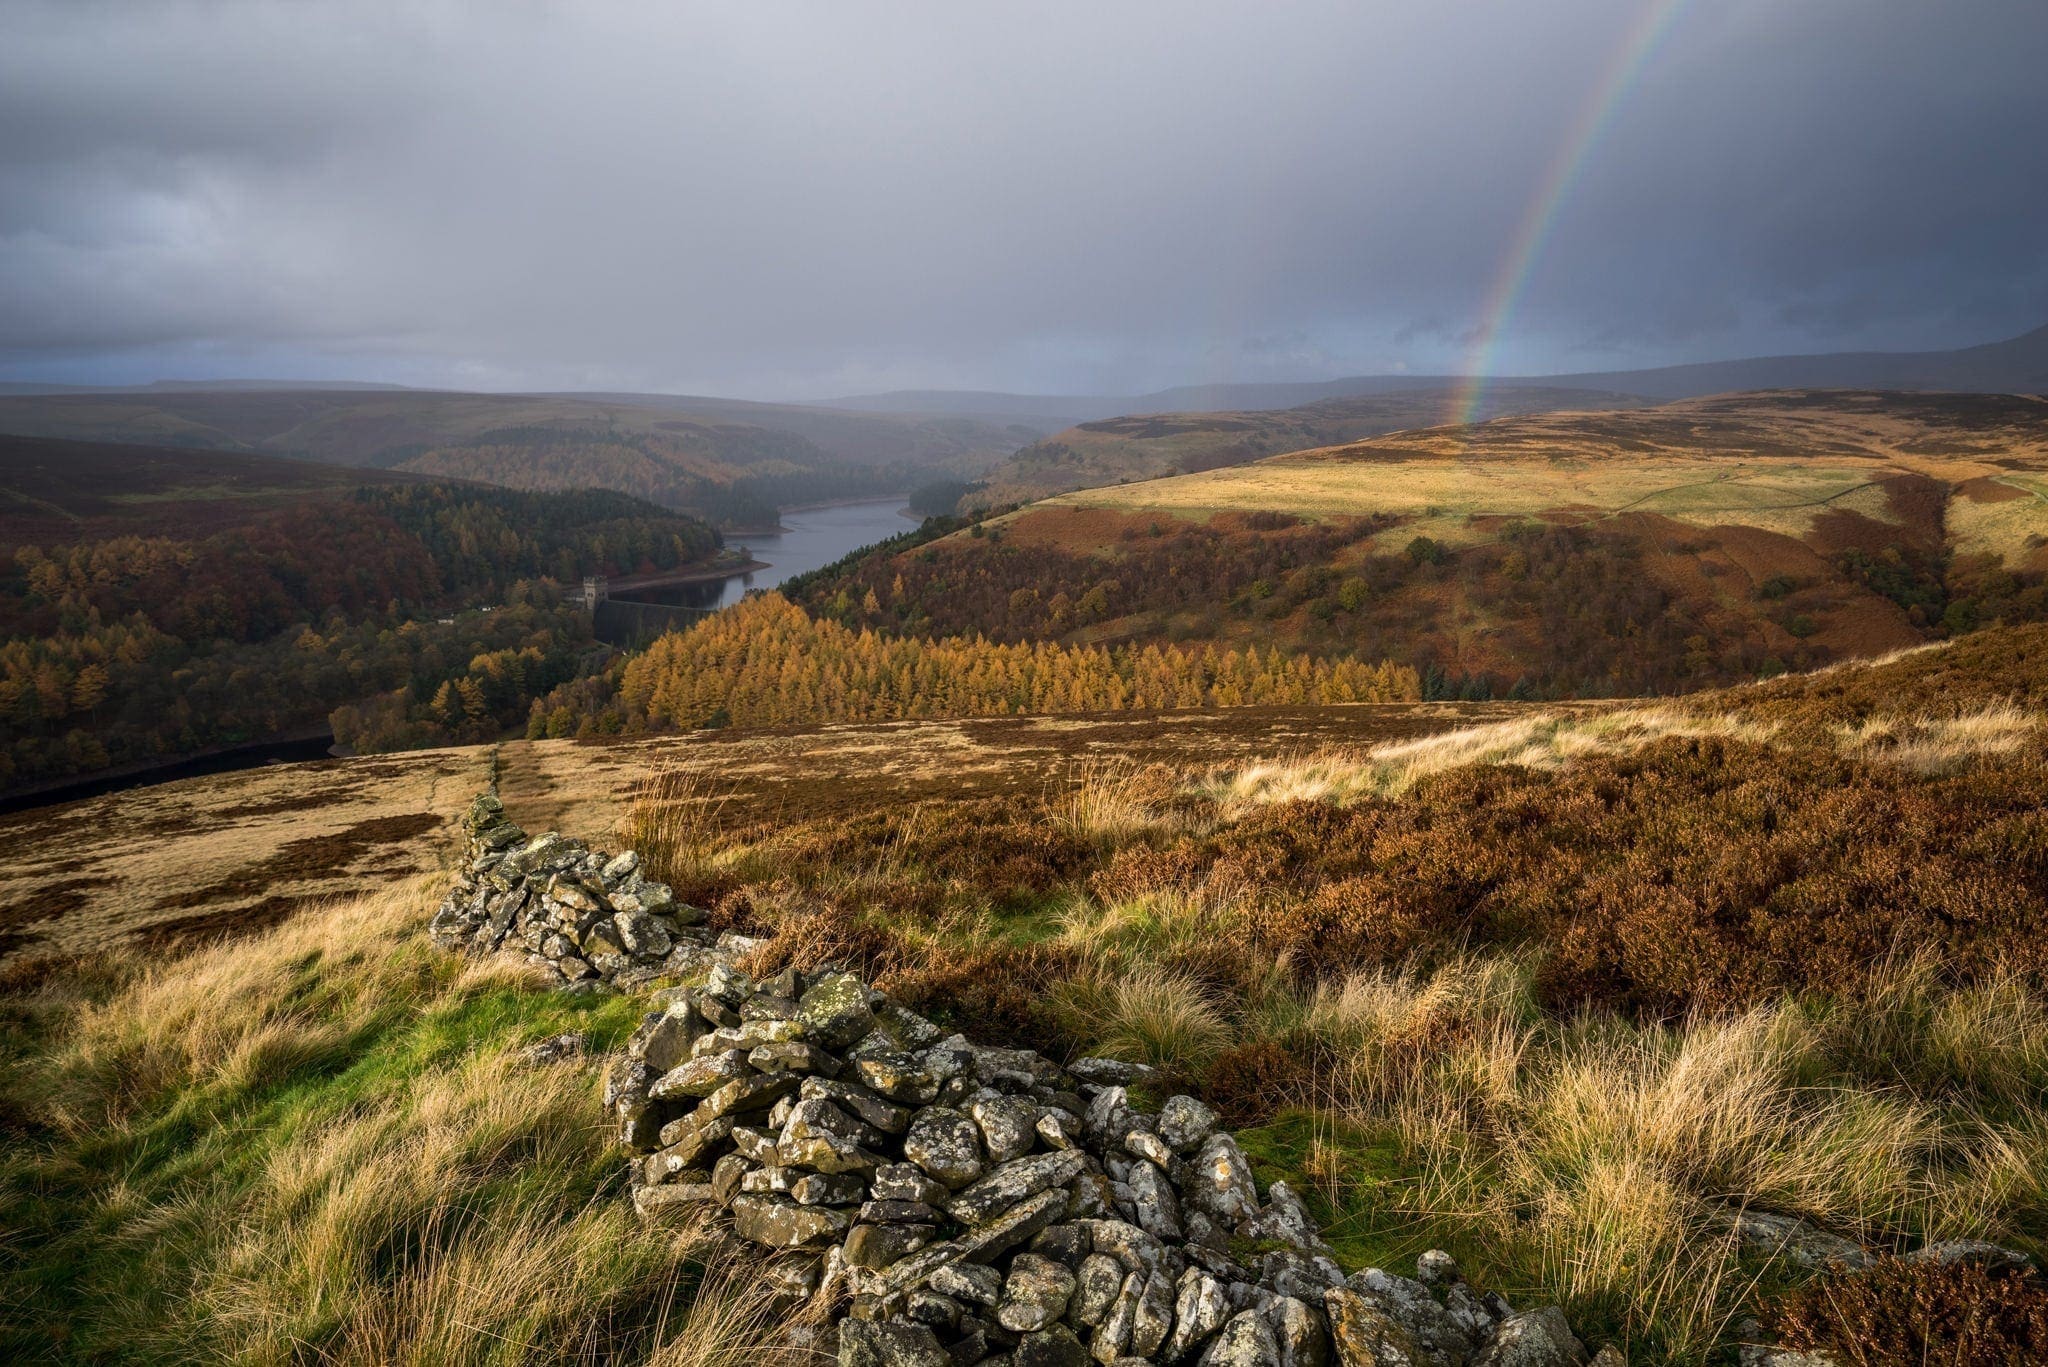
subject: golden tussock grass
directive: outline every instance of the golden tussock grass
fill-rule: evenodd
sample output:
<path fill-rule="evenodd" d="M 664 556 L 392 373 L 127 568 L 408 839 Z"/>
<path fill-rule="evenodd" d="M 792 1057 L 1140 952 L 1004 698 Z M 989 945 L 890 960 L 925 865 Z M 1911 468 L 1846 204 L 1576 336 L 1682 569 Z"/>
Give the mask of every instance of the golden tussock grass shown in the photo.
<path fill-rule="evenodd" d="M 1293 801 L 1346 802 L 1370 797 L 1395 798 L 1426 778 L 1455 769 L 1486 765 L 1512 765 L 1541 770 L 1555 770 L 1576 759 L 1625 753 L 1671 738 L 1712 738 L 1756 742 L 1768 741 L 1773 729 L 1735 716 L 1699 716 L 1674 708 L 1631 708 L 1590 713 L 1548 713 L 1357 750 L 1334 750 L 1215 772 L 1196 787 L 1230 813 L 1254 805 Z"/>
<path fill-rule="evenodd" d="M 270 932 L 155 965 L 87 1000 L 40 999 L 47 1041 L 18 1060 L 5 1091 L 26 1129 L 0 1163 L 0 1218 L 32 1256 L 7 1275 L 15 1311 L 0 1317 L 0 1347 L 60 1336 L 86 1354 L 113 1349 L 137 1359 L 386 1364 L 643 1361 L 668 1365 L 787 1361 L 754 1296 L 756 1261 L 710 1230 L 647 1228 L 622 1200 L 595 1068 L 587 1058 L 535 1067 L 519 1055 L 525 1040 L 573 1026 L 614 1039 L 636 1016 L 625 999 L 577 1003 L 534 987 L 522 967 L 464 960 L 432 949 L 423 932 L 437 889 L 417 882 L 305 912 Z"/>
<path fill-rule="evenodd" d="M 1834 727 L 1838 745 L 1844 753 L 1929 776 L 1947 775 L 1984 760 L 2017 754 L 2043 730 L 2043 717 L 2010 704 L 1999 704 L 1945 717 L 1880 717 Z"/>

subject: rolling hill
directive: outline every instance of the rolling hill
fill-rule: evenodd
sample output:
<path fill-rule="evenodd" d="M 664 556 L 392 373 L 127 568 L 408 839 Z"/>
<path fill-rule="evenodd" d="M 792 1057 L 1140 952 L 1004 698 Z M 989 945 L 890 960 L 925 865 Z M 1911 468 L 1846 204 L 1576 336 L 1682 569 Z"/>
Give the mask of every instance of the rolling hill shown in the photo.
<path fill-rule="evenodd" d="M 192 537 L 241 525 L 286 506 L 367 486 L 428 482 L 426 476 L 404 472 L 313 464 L 264 455 L 121 444 L 0 436 L 0 546 L 66 544 L 122 535 Z"/>
<path fill-rule="evenodd" d="M 472 394 L 414 390 L 152 387 L 147 390 L 0 396 L 0 432 L 39 437 L 273 454 L 306 460 L 464 478 L 526 489 L 606 488 L 708 516 L 728 526 L 772 524 L 776 507 L 826 499 L 899 493 L 937 475 L 976 475 L 1038 433 L 959 418 L 900 417 L 799 407 L 661 396 Z"/>
<path fill-rule="evenodd" d="M 1403 661 L 1425 671 L 1436 694 L 1660 694 L 1896 649 L 1992 622 L 2048 616 L 2048 401 L 2026 397 L 1805 391 L 1725 396 L 1622 412 L 1537 414 L 1399 433 L 1202 472 L 1066 493 L 927 546 L 873 556 L 836 575 L 798 586 L 803 604 L 849 626 L 915 634 L 1086 643 L 1279 644 L 1305 653 Z"/>
<path fill-rule="evenodd" d="M 968 496 L 969 506 L 996 507 L 1034 500 L 1075 489 L 1130 482 L 1235 465 L 1290 451 L 1337 444 L 1432 423 L 1442 418 L 1446 404 L 1442 391 L 1423 389 L 1376 396 L 1337 398 L 1280 410 L 1180 413 L 1156 411 L 1083 423 L 1025 447 L 981 478 L 982 489 Z M 1563 409 L 1624 409 L 1640 405 L 1632 396 L 1605 391 L 1504 387 L 1487 393 L 1481 407 L 1486 416 Z"/>
<path fill-rule="evenodd" d="M 2048 393 L 2048 326 L 2017 337 L 1955 350 L 1910 353 L 1854 352 L 1775 356 L 1632 370 L 1493 377 L 1486 388 L 1544 387 L 1616 391 L 1648 399 L 1668 400 L 1739 391 L 1782 388 L 1856 388 L 1998 393 Z M 1123 414 L 1287 409 L 1329 400 L 1424 390 L 1440 392 L 1465 386 L 1464 376 L 1390 374 L 1303 382 L 1205 384 L 1175 387 L 1136 395 L 1033 395 L 957 391 L 903 391 L 831 400 L 832 407 L 899 413 L 1006 415 L 1005 420 L 1056 426 L 1081 424 Z"/>

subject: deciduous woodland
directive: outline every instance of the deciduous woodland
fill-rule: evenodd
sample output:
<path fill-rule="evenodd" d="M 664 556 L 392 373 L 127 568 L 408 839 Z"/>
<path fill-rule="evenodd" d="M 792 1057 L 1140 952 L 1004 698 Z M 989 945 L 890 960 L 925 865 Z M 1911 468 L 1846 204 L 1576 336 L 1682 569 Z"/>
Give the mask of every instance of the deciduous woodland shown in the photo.
<path fill-rule="evenodd" d="M 383 694 L 383 701 L 349 710 L 340 720 L 351 738 L 376 747 L 475 736 L 523 717 L 529 697 L 569 677 L 590 642 L 587 620 L 562 606 L 557 584 L 583 575 L 666 569 L 705 561 L 718 549 L 718 536 L 702 523 L 614 493 L 544 494 L 459 486 L 391 485 L 293 503 L 206 537 L 123 536 L 72 544 L 17 546 L 0 588 L 0 720 L 5 727 L 0 783 L 31 782 L 234 743 L 326 721 L 331 710 Z"/>

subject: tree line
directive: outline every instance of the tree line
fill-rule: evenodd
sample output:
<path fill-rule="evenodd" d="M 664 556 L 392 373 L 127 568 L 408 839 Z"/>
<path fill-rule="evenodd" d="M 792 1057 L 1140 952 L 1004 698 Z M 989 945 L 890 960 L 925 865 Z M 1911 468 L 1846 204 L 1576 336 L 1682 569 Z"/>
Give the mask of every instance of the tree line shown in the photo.
<path fill-rule="evenodd" d="M 683 632 L 670 634 L 599 676 L 579 679 L 534 702 L 527 732 L 533 738 L 626 733 L 723 725 L 769 725 L 1173 708 L 1415 701 L 1422 695 L 1416 671 L 1392 664 L 1312 658 L 1270 650 L 1183 649 L 1155 644 L 1126 650 L 1042 641 L 1004 644 L 982 636 L 929 639 L 858 630 L 813 615 L 775 593 L 755 596 Z"/>

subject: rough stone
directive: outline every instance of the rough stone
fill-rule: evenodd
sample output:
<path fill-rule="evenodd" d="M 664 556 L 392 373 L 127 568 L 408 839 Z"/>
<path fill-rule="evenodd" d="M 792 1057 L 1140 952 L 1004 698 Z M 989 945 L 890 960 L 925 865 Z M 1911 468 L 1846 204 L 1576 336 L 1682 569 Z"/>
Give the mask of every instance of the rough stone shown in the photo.
<path fill-rule="evenodd" d="M 1573 1334 L 1561 1310 L 1554 1305 L 1508 1317 L 1498 1328 L 1492 1340 L 1473 1361 L 1473 1367 L 1574 1367 L 1585 1360 L 1585 1348 Z"/>
<path fill-rule="evenodd" d="M 1087 1350 L 1070 1329 L 1063 1325 L 1051 1325 L 1044 1329 L 1021 1335 L 1013 1355 L 1014 1367 L 1084 1367 L 1089 1360 Z"/>
<path fill-rule="evenodd" d="M 955 1190 L 968 1186 L 981 1176 L 984 1166 L 978 1129 L 970 1117 L 952 1108 L 930 1106 L 917 1113 L 903 1139 L 904 1156 L 937 1181 Z"/>
<path fill-rule="evenodd" d="M 1040 1108 L 1027 1099 L 990 1092 L 978 1096 L 969 1103 L 968 1112 L 979 1128 L 991 1163 L 1002 1164 L 1027 1155 L 1035 1145 Z"/>
<path fill-rule="evenodd" d="M 841 1367 L 954 1367 L 953 1360 L 940 1345 L 930 1326 L 899 1321 L 847 1319 L 839 1326 L 838 1361 Z"/>
<path fill-rule="evenodd" d="M 871 1183 L 871 1195 L 878 1200 L 916 1202 L 934 1206 L 942 1206 L 951 1200 L 951 1191 L 914 1165 L 907 1163 L 891 1163 L 876 1168 Z"/>
<path fill-rule="evenodd" d="M 1833 1264 L 1853 1271 L 1867 1266 L 1871 1258 L 1861 1246 L 1847 1239 L 1827 1233 L 1799 1218 L 1754 1211 L 1741 1211 L 1731 1217 L 1732 1227 L 1740 1243 L 1747 1249 L 1768 1256 L 1781 1257 L 1806 1270 L 1821 1270 Z"/>
<path fill-rule="evenodd" d="M 1184 1190 L 1188 1204 L 1232 1228 L 1258 1211 L 1256 1189 L 1250 1167 L 1235 1139 L 1231 1135 L 1219 1133 L 1206 1140 L 1191 1163 Z"/>
<path fill-rule="evenodd" d="M 997 1306 L 1003 1295 L 1004 1275 L 992 1266 L 968 1263 L 954 1263 L 933 1273 L 928 1283 L 933 1289 L 956 1299 L 991 1307 Z"/>
<path fill-rule="evenodd" d="M 1279 1346 L 1266 1320 L 1254 1311 L 1244 1311 L 1231 1316 L 1198 1361 L 1205 1367 L 1272 1367 L 1279 1362 Z"/>
<path fill-rule="evenodd" d="M 757 1072 L 787 1071 L 802 1074 L 819 1074 L 828 1077 L 837 1073 L 842 1066 L 837 1059 L 807 1041 L 783 1041 L 757 1045 L 745 1055 L 746 1063 Z"/>
<path fill-rule="evenodd" d="M 1161 1351 L 1163 1361 L 1174 1364 L 1186 1361 L 1222 1328 L 1229 1315 L 1229 1306 L 1222 1283 L 1200 1268 L 1189 1268 L 1182 1276 L 1178 1285 L 1174 1310 L 1174 1326 Z"/>
<path fill-rule="evenodd" d="M 1033 1155 L 1004 1164 L 962 1191 L 948 1205 L 949 1212 L 964 1224 L 977 1224 L 1029 1197 L 1065 1185 L 1083 1172 L 1084 1160 L 1079 1153 L 1069 1151 Z M 942 1181 L 945 1175 L 934 1173 Z"/>
<path fill-rule="evenodd" d="M 746 1054 L 737 1049 L 696 1056 L 660 1077 L 650 1088 L 650 1095 L 658 1100 L 682 1097 L 704 1098 L 728 1083 L 749 1077 L 753 1071 L 749 1068 Z"/>
<path fill-rule="evenodd" d="M 830 973 L 820 977 L 804 992 L 798 1005 L 796 1019 L 802 1023 L 810 1037 L 826 1048 L 843 1048 L 856 1042 L 874 1028 L 874 1017 L 867 998 L 867 988 L 856 978 L 846 973 Z"/>
<path fill-rule="evenodd" d="M 941 1081 L 917 1057 L 906 1053 L 891 1052 L 865 1056 L 858 1059 L 856 1067 L 860 1082 L 878 1094 L 891 1100 L 917 1106 L 930 1105 L 936 1098 Z"/>
<path fill-rule="evenodd" d="M 1217 1129 L 1220 1122 L 1217 1113 L 1199 1100 L 1183 1095 L 1174 1095 L 1162 1105 L 1158 1119 L 1158 1135 L 1176 1154 L 1186 1155 L 1195 1153 Z"/>
<path fill-rule="evenodd" d="M 844 1237 L 852 1222 L 844 1212 L 821 1206 L 803 1206 L 784 1196 L 743 1193 L 734 1198 L 731 1207 L 735 1232 L 742 1237 L 772 1248 L 791 1248 L 828 1243 Z"/>
<path fill-rule="evenodd" d="M 1005 1282 L 996 1320 L 1005 1329 L 1019 1333 L 1043 1329 L 1055 1322 L 1065 1313 L 1076 1284 L 1074 1274 L 1059 1262 L 1026 1252 L 1014 1257 Z"/>
<path fill-rule="evenodd" d="M 1333 1288 L 1325 1292 L 1324 1303 L 1335 1350 L 1335 1358 L 1340 1367 L 1422 1367 L 1427 1360 L 1414 1337 L 1385 1310 L 1364 1295 L 1348 1288 Z"/>
<path fill-rule="evenodd" d="M 893 1266 L 907 1256 L 928 1246 L 936 1236 L 936 1228 L 930 1225 L 902 1224 L 885 1225 L 862 1223 L 853 1226 L 844 1245 L 845 1260 L 850 1266 L 879 1270 Z"/>

